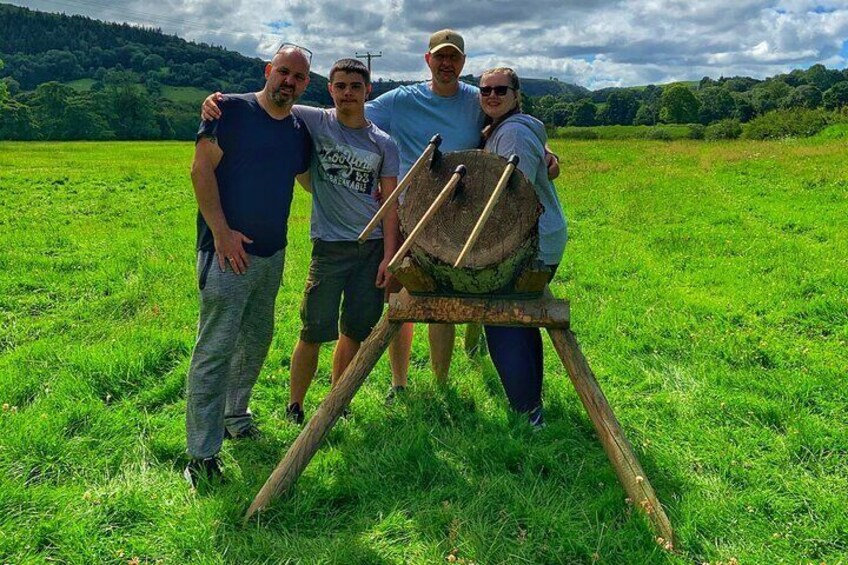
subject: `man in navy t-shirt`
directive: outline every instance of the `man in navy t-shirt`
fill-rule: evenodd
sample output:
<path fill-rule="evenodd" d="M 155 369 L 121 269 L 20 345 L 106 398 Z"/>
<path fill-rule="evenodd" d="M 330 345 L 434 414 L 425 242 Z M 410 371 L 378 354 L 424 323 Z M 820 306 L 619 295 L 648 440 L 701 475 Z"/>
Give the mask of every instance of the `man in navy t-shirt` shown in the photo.
<path fill-rule="evenodd" d="M 258 93 L 227 96 L 221 103 L 226 110 L 220 120 L 204 121 L 199 129 L 191 175 L 199 210 L 197 221 L 197 273 L 201 299 L 199 330 L 188 376 L 187 393 L 187 450 L 191 459 L 183 474 L 192 485 L 221 474 L 218 456 L 223 439 L 257 436 L 248 406 L 250 395 L 270 346 L 273 329 L 274 304 L 283 270 L 287 228 L 295 176 L 309 169 L 311 141 L 304 125 L 291 114 L 291 107 L 309 83 L 309 52 L 296 46 L 283 46 L 265 68 L 266 86 Z"/>

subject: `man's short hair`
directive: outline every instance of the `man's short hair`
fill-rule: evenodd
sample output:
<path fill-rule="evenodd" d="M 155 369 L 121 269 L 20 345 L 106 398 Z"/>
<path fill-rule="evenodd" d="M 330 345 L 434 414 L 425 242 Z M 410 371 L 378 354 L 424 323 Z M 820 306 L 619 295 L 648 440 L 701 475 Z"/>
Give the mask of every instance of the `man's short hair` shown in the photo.
<path fill-rule="evenodd" d="M 337 72 L 343 72 L 360 74 L 363 78 L 366 84 L 371 84 L 370 72 L 364 63 L 356 59 L 346 58 L 335 62 L 329 73 L 329 79 L 332 84 L 334 74 Z"/>

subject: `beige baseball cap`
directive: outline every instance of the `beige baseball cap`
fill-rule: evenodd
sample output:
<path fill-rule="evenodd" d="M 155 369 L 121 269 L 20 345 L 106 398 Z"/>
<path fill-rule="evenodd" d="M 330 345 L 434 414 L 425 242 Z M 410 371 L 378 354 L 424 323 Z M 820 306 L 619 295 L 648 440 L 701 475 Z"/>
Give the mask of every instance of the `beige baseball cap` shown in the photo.
<path fill-rule="evenodd" d="M 432 54 L 445 47 L 452 47 L 458 50 L 464 56 L 464 40 L 459 33 L 451 29 L 444 29 L 434 33 L 430 36 L 428 52 Z"/>

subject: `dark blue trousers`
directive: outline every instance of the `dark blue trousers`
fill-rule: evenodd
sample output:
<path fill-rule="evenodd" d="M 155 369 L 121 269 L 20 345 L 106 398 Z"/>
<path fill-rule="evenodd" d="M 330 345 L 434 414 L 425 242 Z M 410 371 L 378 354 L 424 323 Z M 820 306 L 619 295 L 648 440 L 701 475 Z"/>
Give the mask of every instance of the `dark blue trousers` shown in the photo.
<path fill-rule="evenodd" d="M 528 412 L 542 405 L 541 397 L 543 377 L 543 352 L 541 332 L 539 328 L 526 328 L 491 326 L 484 326 L 489 354 L 498 373 L 511 407 L 518 412 Z M 546 265 L 551 271 L 550 278 L 553 279 L 559 264 Z"/>
<path fill-rule="evenodd" d="M 484 326 L 489 353 L 492 359 L 512 408 L 519 412 L 528 412 L 541 405 L 541 396 L 543 377 L 543 354 L 541 333 L 538 328 L 526 328 L 491 326 Z"/>

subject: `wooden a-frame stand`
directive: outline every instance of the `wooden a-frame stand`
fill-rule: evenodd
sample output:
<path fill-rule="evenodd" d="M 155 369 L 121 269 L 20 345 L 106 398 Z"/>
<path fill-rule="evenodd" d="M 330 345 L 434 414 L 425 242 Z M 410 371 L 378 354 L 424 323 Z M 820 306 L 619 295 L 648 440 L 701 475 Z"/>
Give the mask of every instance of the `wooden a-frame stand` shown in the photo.
<path fill-rule="evenodd" d="M 425 296 L 412 296 L 405 290 L 391 296 L 388 311 L 375 327 L 335 386 L 323 401 L 257 495 L 245 515 L 245 523 L 255 513 L 265 507 L 271 499 L 287 491 L 298 479 L 324 439 L 361 386 L 404 322 L 419 322 L 456 324 L 474 322 L 495 325 L 537 327 L 546 329 L 627 495 L 636 507 L 645 515 L 667 549 L 673 548 L 674 536 L 670 522 L 606 399 L 569 326 L 569 301 L 552 298 L 547 288 L 543 297 L 530 300 Z"/>

